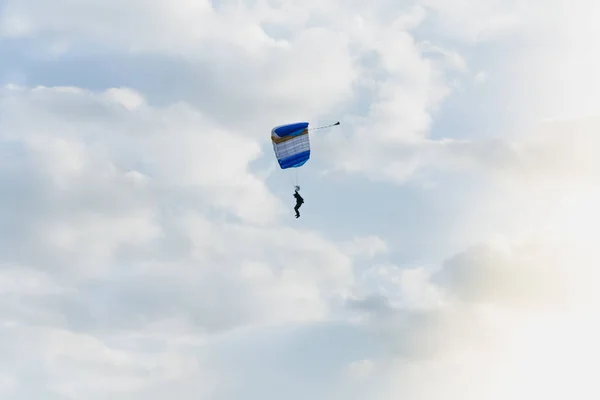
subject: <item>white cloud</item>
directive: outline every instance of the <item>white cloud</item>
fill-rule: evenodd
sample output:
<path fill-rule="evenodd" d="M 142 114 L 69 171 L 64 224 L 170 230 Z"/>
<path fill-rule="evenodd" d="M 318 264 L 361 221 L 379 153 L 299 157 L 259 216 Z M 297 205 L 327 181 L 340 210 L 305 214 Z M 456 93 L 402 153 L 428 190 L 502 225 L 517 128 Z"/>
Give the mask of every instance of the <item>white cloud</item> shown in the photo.
<path fill-rule="evenodd" d="M 198 206 L 202 205 L 202 197 L 208 197 L 211 203 L 242 218 L 255 221 L 273 221 L 282 211 L 280 203 L 269 194 L 263 184 L 247 171 L 247 164 L 261 154 L 259 143 L 241 134 L 232 134 L 215 125 L 209 118 L 183 104 L 159 110 L 139 105 L 139 95 L 114 89 L 99 95 L 74 89 L 60 90 L 49 88 L 39 88 L 32 91 L 21 89 L 4 91 L 3 106 L 6 117 L 1 121 L 5 139 L 21 140 L 41 170 L 36 172 L 58 184 L 68 186 L 75 184 L 88 185 L 109 203 L 127 201 L 135 203 L 137 212 L 144 212 L 137 200 L 145 201 L 147 206 L 158 200 L 139 195 L 155 192 L 158 184 L 190 188 L 190 193 L 196 191 Z M 102 185 L 121 185 L 121 190 L 115 194 L 102 194 Z M 120 102 L 134 98 L 139 107 L 131 111 Z M 70 192 L 56 194 L 65 196 L 64 201 L 70 200 Z M 82 201 L 90 192 L 81 192 Z M 38 115 L 34 120 L 28 117 L 33 114 Z M 122 97 L 115 99 L 117 92 Z"/>
<path fill-rule="evenodd" d="M 198 395 L 207 395 L 212 388 L 210 369 L 203 365 L 191 354 L 187 354 L 174 348 L 168 353 L 158 350 L 147 350 L 131 348 L 121 348 L 89 335 L 77 334 L 62 329 L 28 326 L 1 327 L 0 332 L 3 338 L 0 350 L 5 361 L 9 356 L 13 363 L 10 367 L 10 374 L 19 384 L 6 387 L 2 394 L 8 398 L 46 397 L 51 398 L 70 398 L 84 396 L 91 398 L 141 398 L 145 396 L 160 398 L 166 394 L 168 390 L 187 396 L 194 392 Z M 182 393 L 177 387 L 168 388 L 171 381 L 185 382 L 188 389 Z M 38 376 L 38 384 L 34 386 L 23 384 L 21 378 Z M 205 375 L 206 381 L 201 383 L 190 380 L 190 376 Z"/>
<path fill-rule="evenodd" d="M 341 293 L 352 280 L 352 259 L 334 244 L 315 234 L 277 225 L 283 206 L 248 169 L 248 164 L 259 152 L 254 140 L 220 129 L 189 107 L 182 105 L 160 109 L 144 106 L 138 95 L 114 90 L 101 94 L 69 89 L 38 88 L 33 90 L 8 89 L 3 92 L 3 107 L 9 117 L 2 121 L 3 142 L 21 145 L 23 157 L 4 171 L 2 179 L 8 184 L 25 178 L 16 194 L 4 198 L 5 228 L 3 232 L 4 260 L 58 273 L 88 293 L 110 293 L 117 310 L 92 315 L 89 324 L 101 326 L 102 321 L 128 325 L 181 313 L 209 329 L 220 329 L 246 322 L 319 319 L 327 315 L 326 297 Z M 65 296 L 61 310 L 78 325 L 78 313 L 95 312 L 88 308 L 97 300 L 83 298 L 79 292 Z M 121 105 L 121 98 L 134 99 L 137 107 L 131 109 Z M 223 305 L 219 313 L 212 312 L 212 302 Z M 35 197 L 26 197 L 26 203 L 18 196 L 36 192 Z M 215 211 L 224 213 L 221 218 L 209 216 Z M 114 279 L 113 275 L 128 276 L 127 280 Z M 189 311 L 186 305 L 190 302 L 196 305 Z M 159 300 L 167 302 L 157 308 Z"/>
<path fill-rule="evenodd" d="M 309 23 L 310 4 L 298 9 L 290 3 L 274 6 L 261 2 L 255 4 L 223 2 L 216 11 L 209 1 L 195 1 L 181 0 L 174 3 L 154 2 L 83 2 L 62 1 L 48 8 L 45 2 L 33 0 L 27 2 L 9 2 L 2 13 L 3 24 L 9 31 L 5 33 L 47 41 L 69 41 L 79 51 L 85 51 L 88 46 L 106 46 L 117 51 L 140 53 L 156 53 L 192 62 L 198 71 L 205 69 L 210 76 L 202 77 L 199 72 L 194 78 L 207 80 L 219 87 L 219 97 L 211 101 L 229 109 L 228 119 L 233 120 L 242 116 L 246 122 L 267 110 L 272 119 L 305 119 L 307 114 L 318 114 L 350 96 L 352 82 L 357 73 L 349 46 L 349 34 Z M 265 31 L 267 24 L 275 29 L 290 29 L 289 23 L 300 23 L 290 38 L 273 40 Z M 314 11 L 330 20 L 329 9 L 320 10 L 313 5 Z M 29 26 L 27 30 L 20 29 L 14 32 L 9 28 L 14 25 Z M 335 19 L 346 20 L 347 15 L 336 15 Z"/>
<path fill-rule="evenodd" d="M 472 210 L 456 230 L 457 235 L 467 233 L 477 245 L 447 260 L 439 269 L 404 269 L 387 265 L 373 266 L 365 276 L 359 299 L 351 301 L 349 305 L 367 315 L 366 323 L 393 357 L 382 356 L 377 362 L 379 380 L 364 386 L 362 396 L 383 400 L 401 397 L 411 399 L 476 399 L 485 396 L 493 399 L 542 397 L 551 399 L 574 395 L 590 400 L 599 394 L 589 373 L 599 349 L 593 333 L 599 328 L 595 316 L 600 308 L 594 285 L 599 257 L 597 247 L 600 222 L 598 207 L 600 196 L 596 183 L 600 164 L 593 155 L 597 140 L 598 120 L 546 121 L 533 131 L 507 140 L 448 143 L 444 163 L 452 162 L 467 173 L 476 167 L 482 179 L 477 200 L 464 205 Z"/>
<path fill-rule="evenodd" d="M 351 378 L 359 380 L 369 376 L 373 372 L 374 368 L 373 362 L 369 360 L 362 360 L 354 362 L 348 365 L 347 372 Z"/>
<path fill-rule="evenodd" d="M 316 145 L 321 144 L 335 170 L 361 172 L 394 180 L 410 179 L 421 166 L 420 162 L 396 157 L 406 144 L 426 137 L 433 114 L 440 104 L 452 91 L 453 85 L 447 81 L 446 71 L 467 72 L 466 62 L 454 49 L 446 49 L 431 41 L 417 42 L 410 31 L 418 27 L 427 16 L 422 7 L 406 3 L 393 13 L 386 11 L 384 2 L 369 5 L 310 2 L 298 7 L 291 2 L 271 3 L 220 3 L 214 10 L 207 1 L 196 6 L 186 1 L 154 7 L 134 3 L 92 2 L 86 6 L 69 2 L 53 5 L 52 11 L 32 0 L 27 3 L 9 3 L 3 14 L 7 27 L 14 20 L 24 20 L 31 29 L 18 34 L 45 40 L 61 40 L 72 39 L 122 49 L 181 57 L 205 73 L 192 78 L 208 82 L 199 89 L 209 99 L 202 102 L 209 111 L 225 116 L 220 119 L 254 136 L 266 136 L 271 126 L 290 120 L 343 120 L 342 128 L 323 139 L 316 137 Z M 147 28 L 142 31 L 108 17 L 117 11 L 123 20 L 132 17 Z M 369 100 L 368 112 L 347 111 Z M 397 167 L 383 168 L 379 165 L 397 163 Z M 78 15 L 77 23 L 64 15 Z"/>
<path fill-rule="evenodd" d="M 0 285 L 2 308 L 5 361 L 19 354 L 22 366 L 7 364 L 7 377 L 6 396 L 27 395 L 23 383 L 29 373 L 26 360 L 47 360 L 36 372 L 46 379 L 34 395 L 80 396 L 91 391 L 95 397 L 132 398 L 179 393 L 182 398 L 195 397 L 219 383 L 210 367 L 198 364 L 197 356 L 184 352 L 189 350 L 133 348 L 126 337 L 132 336 L 164 346 L 178 337 L 196 338 L 245 326 L 321 321 L 331 317 L 332 300 L 344 295 L 353 283 L 353 253 L 343 251 L 347 244 L 330 242 L 317 233 L 295 229 L 281 220 L 283 207 L 247 166 L 260 153 L 256 140 L 222 128 L 185 104 L 159 108 L 151 106 L 136 92 L 114 89 L 99 94 L 74 88 L 4 88 L 1 99 L 3 116 L 0 128 L 4 156 L 1 180 L 12 189 L 2 200 L 2 263 Z M 374 241 L 364 251 L 378 251 L 382 243 Z M 39 341 L 35 347 L 26 348 L 25 343 Z"/>
<path fill-rule="evenodd" d="M 394 3 L 395 13 L 386 2 L 167 2 L 52 2 L 6 1 L 0 15 L 1 36 L 35 59 L 50 54 L 55 65 L 92 54 L 106 61 L 146 54 L 196 71 L 177 79 L 198 95 L 174 102 L 146 93 L 143 82 L 134 89 L 62 76 L 60 88 L 44 76 L 36 88 L 9 86 L 0 91 L 0 181 L 5 189 L 0 197 L 0 336 L 0 396 L 7 398 L 192 399 L 227 400 L 247 396 L 265 399 L 474 399 L 598 397 L 587 355 L 598 355 L 595 280 L 598 205 L 597 121 L 551 123 L 531 132 L 541 116 L 586 115 L 594 96 L 582 96 L 586 81 L 573 62 L 548 63 L 569 44 L 578 43 L 571 54 L 579 61 L 585 46 L 568 35 L 592 34 L 594 17 L 567 11 L 566 26 L 549 30 L 566 9 L 543 15 L 534 5 L 489 1 Z M 421 263 L 432 255 L 411 253 L 405 242 L 373 232 L 365 237 L 353 231 L 338 233 L 335 242 L 292 217 L 291 204 L 282 204 L 251 166 L 267 158 L 269 127 L 289 119 L 342 120 L 341 129 L 314 136 L 313 146 L 328 157 L 314 157 L 322 170 L 343 170 L 380 180 L 379 194 L 398 199 L 398 207 L 430 206 L 409 187 L 386 186 L 381 180 L 403 182 L 417 178 L 426 186 L 434 172 L 460 172 L 459 179 L 439 188 L 432 217 L 449 213 L 446 242 L 479 244 L 469 249 L 457 248 L 440 266 Z M 457 88 L 463 95 L 474 86 L 476 95 L 488 90 L 501 106 L 522 107 L 527 123 L 495 140 L 458 140 L 450 129 L 430 137 L 436 111 Z M 445 198 L 459 198 L 467 185 L 476 194 L 458 210 L 443 206 Z M 361 213 L 366 214 L 382 204 L 369 190 L 363 190 Z M 550 42 L 548 31 L 560 50 L 528 52 Z M 426 223 L 405 222 L 407 232 L 427 230 Z M 476 57 L 473 48 L 497 55 L 494 62 Z M 451 99 L 466 109 L 475 109 L 459 95 Z M 595 60 L 590 57 L 585 70 L 594 71 Z M 504 122 L 494 113 L 490 125 Z M 107 90 L 85 90 L 85 83 Z M 146 80 L 159 81 L 161 77 L 148 73 Z M 538 72 L 533 65 L 553 66 Z M 486 76 L 486 85 L 472 86 Z"/>
<path fill-rule="evenodd" d="M 484 71 L 480 71 L 475 75 L 474 80 L 475 83 L 480 84 L 484 83 L 488 80 L 488 76 L 486 72 Z"/>
<path fill-rule="evenodd" d="M 424 0 L 422 5 L 432 10 L 439 16 L 438 22 L 445 33 L 470 42 L 484 41 L 510 31 L 523 24 L 523 6 L 520 2 L 512 0 L 507 1 L 491 0 L 482 1 L 470 0 L 453 1 L 447 0 Z"/>
<path fill-rule="evenodd" d="M 423 281 L 437 292 L 442 292 L 444 301 L 432 309 L 408 309 L 404 303 L 394 302 L 394 296 L 410 292 L 397 290 L 382 293 L 377 301 L 367 299 L 358 304 L 363 312 L 368 311 L 368 326 L 385 348 L 375 363 L 378 380 L 364 385 L 361 395 L 380 400 L 392 399 L 401 396 L 408 399 L 475 399 L 486 396 L 494 399 L 544 397 L 553 399 L 576 394 L 579 398 L 591 399 L 599 394 L 591 375 L 595 357 L 600 354 L 596 338 L 598 327 L 596 316 L 600 307 L 594 284 L 597 274 L 598 251 L 584 230 L 563 226 L 564 231 L 522 239 L 506 238 L 504 243 L 490 244 L 466 251 L 447 261 L 439 271 Z M 400 282 L 397 274 L 388 279 L 390 269 L 379 268 L 379 282 Z M 579 219 L 569 223 L 581 223 Z"/>
<path fill-rule="evenodd" d="M 371 236 L 367 237 L 361 237 L 363 238 L 356 237 L 352 240 L 346 243 L 344 247 L 347 254 L 351 254 L 355 256 L 362 255 L 369 257 L 374 257 L 379 254 L 384 254 L 389 252 L 389 246 L 384 240 L 379 237 L 375 236 Z"/>

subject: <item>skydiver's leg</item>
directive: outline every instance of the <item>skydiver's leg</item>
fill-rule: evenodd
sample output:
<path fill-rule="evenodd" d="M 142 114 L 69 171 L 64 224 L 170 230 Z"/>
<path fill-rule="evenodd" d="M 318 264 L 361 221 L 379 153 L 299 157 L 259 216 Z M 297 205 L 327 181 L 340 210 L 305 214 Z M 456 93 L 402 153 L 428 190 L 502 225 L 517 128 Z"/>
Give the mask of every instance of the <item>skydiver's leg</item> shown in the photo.
<path fill-rule="evenodd" d="M 296 214 L 296 218 L 298 218 L 300 216 L 299 211 L 299 207 L 300 209 L 301 204 L 298 204 L 298 202 L 294 208 L 294 210 Z"/>

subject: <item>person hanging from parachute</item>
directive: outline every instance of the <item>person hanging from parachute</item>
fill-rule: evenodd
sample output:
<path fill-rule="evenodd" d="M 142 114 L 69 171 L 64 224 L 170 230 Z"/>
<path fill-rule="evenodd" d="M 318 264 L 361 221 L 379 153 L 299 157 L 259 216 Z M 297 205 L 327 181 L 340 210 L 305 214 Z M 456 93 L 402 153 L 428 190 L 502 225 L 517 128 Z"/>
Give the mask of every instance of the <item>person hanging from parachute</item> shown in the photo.
<path fill-rule="evenodd" d="M 298 192 L 299 192 L 300 188 L 299 186 L 295 186 L 295 191 L 293 196 L 294 196 L 296 200 L 296 204 L 294 208 L 294 210 L 296 214 L 296 218 L 299 218 L 300 216 L 299 209 L 302 205 L 304 203 L 304 199 L 302 197 Z"/>
<path fill-rule="evenodd" d="M 298 168 L 302 166 L 309 160 L 311 153 L 310 147 L 308 122 L 299 122 L 297 123 L 288 124 L 278 126 L 272 129 L 271 136 L 274 152 L 281 169 Z M 300 188 L 296 182 L 294 195 L 296 202 L 294 210 L 298 219 L 300 215 L 298 210 L 305 201 L 298 192 Z M 330 125 L 309 129 L 311 130 L 322 129 L 338 125 L 340 125 L 340 121 Z"/>

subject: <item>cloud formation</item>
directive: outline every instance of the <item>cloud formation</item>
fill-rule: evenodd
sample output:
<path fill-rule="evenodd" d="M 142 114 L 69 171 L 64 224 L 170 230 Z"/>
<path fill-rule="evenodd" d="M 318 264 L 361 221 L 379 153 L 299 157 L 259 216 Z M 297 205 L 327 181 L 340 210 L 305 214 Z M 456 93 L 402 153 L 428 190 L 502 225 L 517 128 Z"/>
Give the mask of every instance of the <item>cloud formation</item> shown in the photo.
<path fill-rule="evenodd" d="M 497 1 L 324 2 L 72 1 L 7 1 L 0 8 L 3 87 L 0 92 L 0 221 L 0 396 L 12 399 L 184 399 L 233 400 L 247 397 L 268 399 L 444 399 L 597 398 L 591 361 L 598 354 L 596 316 L 599 306 L 593 284 L 596 280 L 598 205 L 597 119 L 587 118 L 594 96 L 582 96 L 586 81 L 572 62 L 550 63 L 565 48 L 591 72 L 597 60 L 582 50 L 595 21 L 560 0 L 551 3 L 562 12 L 540 14 L 539 6 Z M 305 170 L 313 187 L 329 187 L 341 212 L 333 217 L 307 198 L 308 219 L 293 220 L 290 199 L 283 197 L 268 141 L 269 128 L 286 120 L 339 121 L 340 129 L 313 136 L 315 155 Z M 382 208 L 393 214 L 365 236 L 361 222 Z M 398 221 L 394 216 L 408 206 L 430 219 Z M 426 238 L 411 250 L 411 237 Z M 389 209 L 384 200 L 398 199 Z"/>

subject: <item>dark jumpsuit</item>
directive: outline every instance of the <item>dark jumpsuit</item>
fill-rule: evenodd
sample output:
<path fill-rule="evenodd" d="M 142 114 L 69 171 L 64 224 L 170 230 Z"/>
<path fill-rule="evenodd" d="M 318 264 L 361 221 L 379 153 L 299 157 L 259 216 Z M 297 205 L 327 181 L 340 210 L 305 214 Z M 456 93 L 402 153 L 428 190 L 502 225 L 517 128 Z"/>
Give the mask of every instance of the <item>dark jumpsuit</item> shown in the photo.
<path fill-rule="evenodd" d="M 296 197 L 296 204 L 294 208 L 294 210 L 296 213 L 296 218 L 298 218 L 300 216 L 299 211 L 299 209 L 304 202 L 304 200 L 297 191 L 294 194 L 295 199 Z"/>

